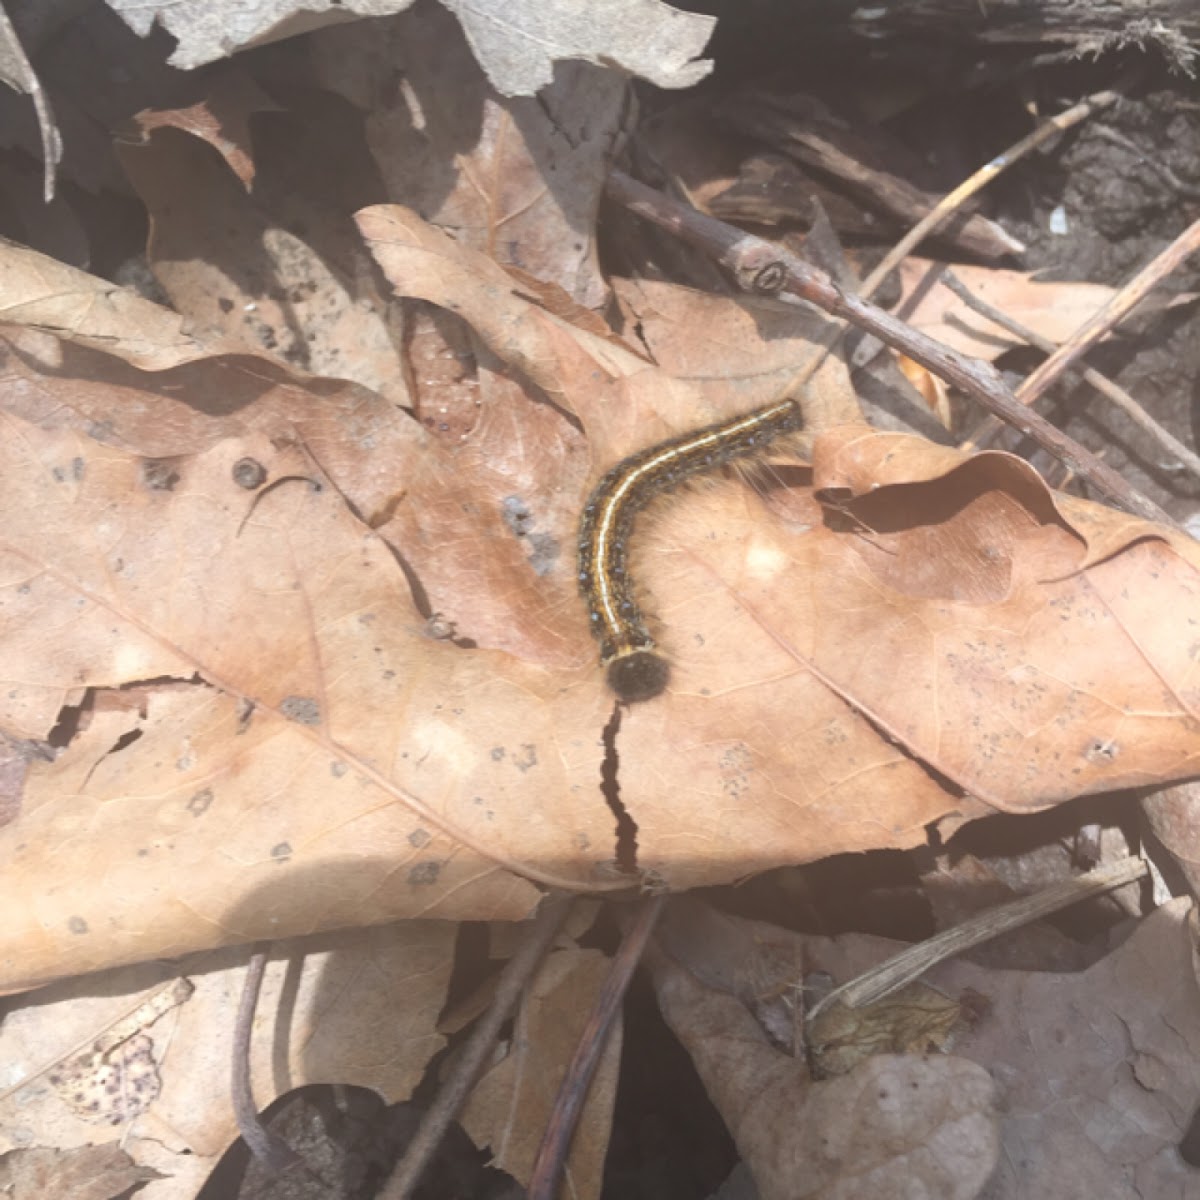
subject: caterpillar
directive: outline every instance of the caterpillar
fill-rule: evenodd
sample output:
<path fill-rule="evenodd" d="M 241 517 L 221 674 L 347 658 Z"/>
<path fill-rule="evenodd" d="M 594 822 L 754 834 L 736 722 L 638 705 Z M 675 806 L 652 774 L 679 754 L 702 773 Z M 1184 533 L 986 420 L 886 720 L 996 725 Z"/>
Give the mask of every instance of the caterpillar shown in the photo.
<path fill-rule="evenodd" d="M 629 572 L 629 544 L 637 514 L 657 495 L 670 491 L 692 477 L 715 470 L 731 461 L 761 452 L 776 438 L 801 426 L 801 409 L 794 399 L 786 399 L 734 418 L 718 422 L 635 452 L 610 469 L 597 484 L 584 507 L 579 529 L 578 554 L 578 579 L 609 686 L 620 700 L 629 703 L 655 698 L 667 687 L 671 668 L 650 634 L 634 596 L 634 585 Z"/>

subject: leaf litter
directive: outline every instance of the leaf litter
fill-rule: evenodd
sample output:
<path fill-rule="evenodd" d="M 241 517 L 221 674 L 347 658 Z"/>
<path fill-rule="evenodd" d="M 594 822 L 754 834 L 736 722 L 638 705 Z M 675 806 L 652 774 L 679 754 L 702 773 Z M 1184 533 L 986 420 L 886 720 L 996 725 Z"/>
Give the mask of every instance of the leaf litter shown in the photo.
<path fill-rule="evenodd" d="M 0 832 L 12 900 L 0 958 L 8 991 L 64 980 L 5 1022 L 15 1153 L 36 1141 L 82 1148 L 100 1115 L 137 1130 L 135 1162 L 177 1179 L 144 1195 L 191 1195 L 235 1134 L 223 1091 L 183 1086 L 219 1076 L 244 943 L 294 937 L 291 1059 L 275 1076 L 265 1041 L 252 1065 L 260 1103 L 305 1082 L 347 1078 L 395 1102 L 408 1097 L 442 1039 L 432 1022 L 449 986 L 453 921 L 520 920 L 547 885 L 602 896 L 634 883 L 683 891 L 853 852 L 912 847 L 997 810 L 1025 814 L 1085 795 L 1156 786 L 1195 774 L 1195 543 L 1176 532 L 1052 489 L 1024 462 L 865 425 L 841 358 L 811 369 L 832 331 L 825 317 L 772 299 L 736 299 L 602 271 L 594 227 L 607 165 L 635 126 L 624 79 L 577 61 L 532 100 L 490 90 L 500 68 L 440 10 L 427 6 L 382 25 L 334 27 L 311 39 L 317 81 L 351 104 L 308 135 L 290 125 L 278 56 L 255 78 L 231 64 L 198 105 L 145 109 L 123 133 L 119 156 L 153 222 L 147 258 L 175 311 L 13 243 L 4 243 L 3 637 L 10 684 L 0 701 L 6 741 L 51 750 L 23 755 L 15 818 Z M 653 962 L 660 1001 L 766 1195 L 936 1194 L 1011 1195 L 1089 1182 L 1093 1195 L 1176 1194 L 1190 1170 L 1174 1154 L 1196 1098 L 1185 905 L 1173 902 L 1077 976 L 945 964 L 932 972 L 937 1017 L 843 1076 L 815 1082 L 744 987 L 714 1000 L 662 956 Z M 574 581 L 575 522 L 595 477 L 635 448 L 771 400 L 804 376 L 805 429 L 755 482 L 725 477 L 677 495 L 641 519 L 634 561 L 675 676 L 662 701 L 624 712 L 617 732 Z M 513 1041 L 466 1108 L 464 1126 L 519 1178 L 527 1178 L 552 1089 L 604 962 L 595 951 L 561 945 L 519 1015 Z M 1022 272 L 956 266 L 961 278 L 1057 341 L 1112 294 L 1096 285 L 1038 282 Z M 580 1194 L 598 1194 L 619 1052 L 613 1042 L 572 1163 Z M 173 972 L 146 984 L 133 964 L 185 955 L 196 995 L 105 1042 Z M 942 294 L 909 319 L 968 352 L 992 358 L 1005 347 Z M 872 954 L 810 938 L 787 949 L 789 993 L 798 969 L 852 977 Z M 339 131 L 363 118 L 368 149 L 324 192 L 297 164 L 334 154 Z M 104 1012 L 72 989 L 90 971 L 111 982 Z M 251 122 L 275 122 L 283 152 L 251 144 Z M 633 863 L 618 854 L 617 815 L 636 827 Z M 259 1011 L 281 1011 L 284 953 Z M 1131 981 L 1159 982 L 1161 1023 Z M 395 1052 L 362 1034 L 397 1025 Z M 621 334 L 594 316 L 610 300 Z M 722 971 L 712 944 L 698 975 Z"/>

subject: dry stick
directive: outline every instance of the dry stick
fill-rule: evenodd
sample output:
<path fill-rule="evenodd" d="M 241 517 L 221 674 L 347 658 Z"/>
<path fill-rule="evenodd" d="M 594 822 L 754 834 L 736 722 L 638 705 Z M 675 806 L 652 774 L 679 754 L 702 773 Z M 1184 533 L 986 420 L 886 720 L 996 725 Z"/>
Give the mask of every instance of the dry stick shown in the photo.
<path fill-rule="evenodd" d="M 845 292 L 830 276 L 777 246 L 706 215 L 639 183 L 620 171 L 612 171 L 605 189 L 613 200 L 707 253 L 728 269 L 740 287 L 754 294 L 773 296 L 787 291 L 867 331 L 971 396 L 1055 456 L 1118 505 L 1146 519 L 1171 523 L 1156 504 L 1132 487 L 1121 475 L 1035 412 L 1020 403 L 1004 385 L 994 367 L 963 356 L 866 301 Z"/>
<path fill-rule="evenodd" d="M 262 1124 L 253 1098 L 250 1075 L 250 1057 L 255 1010 L 260 992 L 268 956 L 269 942 L 255 944 L 249 960 L 235 1025 L 232 1061 L 232 1101 L 236 1123 L 243 1139 L 254 1156 L 269 1170 L 279 1172 L 302 1161 L 299 1155 L 281 1139 Z"/>
<path fill-rule="evenodd" d="M 1199 219 L 1112 297 L 1108 303 L 1056 349 L 1019 387 L 1015 394 L 1022 404 L 1031 405 L 1083 354 L 1121 321 L 1157 284 L 1200 246 L 1200 221 Z M 970 448 L 990 439 L 996 432 L 995 422 L 986 418 L 972 431 L 963 445 Z"/>
<path fill-rule="evenodd" d="M 1022 157 L 1056 134 L 1063 132 L 1095 113 L 1115 103 L 1123 94 L 1118 90 L 1106 90 L 1094 94 L 1061 113 L 1048 118 L 1029 134 L 976 171 L 939 201 L 888 253 L 865 280 L 858 294 L 865 299 L 869 298 L 892 270 L 927 236 L 945 221 L 963 203 Z"/>
<path fill-rule="evenodd" d="M 559 1183 L 576 1124 L 615 1016 L 621 1005 L 633 974 L 666 901 L 665 894 L 645 900 L 626 932 L 599 993 L 557 1094 L 550 1119 L 536 1157 L 527 1191 L 527 1200 L 556 1200 Z"/>
<path fill-rule="evenodd" d="M 1017 397 L 1024 405 L 1032 404 L 1090 347 L 1113 328 L 1159 283 L 1200 247 L 1200 220 L 1197 220 L 1117 293 L 1104 308 L 1085 323 L 1028 377 L 1017 390 Z"/>
<path fill-rule="evenodd" d="M 1195 474 L 1200 477 L 1200 456 L 1182 443 L 1155 421 L 1127 392 L 1098 371 L 1089 367 L 1080 367 L 1079 372 L 1082 379 L 1112 402 L 1171 454 Z M 1050 354 L 1057 348 L 1055 343 L 976 295 L 947 268 L 939 277 L 939 282 L 952 292 L 970 308 L 1043 352 Z"/>
<path fill-rule="evenodd" d="M 391 1176 L 378 1194 L 377 1200 L 407 1200 L 436 1151 L 446 1131 L 466 1100 L 478 1078 L 504 1023 L 512 1013 L 524 988 L 540 964 L 552 941 L 564 924 L 574 898 L 571 894 L 556 890 L 547 894 L 518 948 L 500 973 L 491 1005 L 479 1021 L 464 1045 L 450 1076 L 425 1114 L 413 1139 Z"/>
<path fill-rule="evenodd" d="M 966 950 L 1074 904 L 1139 879 L 1147 872 L 1147 864 L 1140 859 L 1131 857 L 1066 880 L 1034 894 L 986 910 L 956 926 L 908 948 L 848 983 L 828 993 L 808 1015 L 809 1020 L 835 1003 L 854 1010 L 876 1002 L 917 978 L 939 962 L 962 953 Z"/>

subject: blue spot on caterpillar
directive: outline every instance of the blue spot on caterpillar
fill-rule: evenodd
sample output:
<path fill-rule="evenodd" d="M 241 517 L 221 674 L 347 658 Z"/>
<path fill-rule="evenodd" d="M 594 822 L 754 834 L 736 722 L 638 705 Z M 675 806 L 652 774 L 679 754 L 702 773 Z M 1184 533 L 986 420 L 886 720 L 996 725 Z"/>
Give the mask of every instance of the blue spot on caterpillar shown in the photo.
<path fill-rule="evenodd" d="M 578 583 L 588 609 L 590 627 L 599 644 L 601 665 L 605 665 L 607 682 L 619 699 L 628 703 L 651 699 L 666 689 L 671 669 L 652 638 L 634 598 L 634 586 L 628 570 L 628 546 L 637 513 L 655 497 L 698 475 L 717 469 L 730 461 L 759 453 L 778 437 L 799 428 L 802 414 L 796 401 L 788 399 L 737 417 L 704 427 L 634 453 L 608 471 L 596 486 L 583 511 L 579 532 Z"/>

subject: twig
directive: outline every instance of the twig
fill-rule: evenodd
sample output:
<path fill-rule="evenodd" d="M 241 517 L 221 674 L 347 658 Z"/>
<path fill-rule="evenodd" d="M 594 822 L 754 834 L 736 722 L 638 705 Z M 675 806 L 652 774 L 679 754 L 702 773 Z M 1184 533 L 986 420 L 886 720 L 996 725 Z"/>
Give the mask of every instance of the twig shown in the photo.
<path fill-rule="evenodd" d="M 917 978 L 938 963 L 1012 930 L 1023 926 L 1076 903 L 1137 880 L 1146 873 L 1146 863 L 1137 858 L 1128 858 L 1072 878 L 1032 895 L 989 909 L 956 926 L 908 948 L 852 981 L 829 992 L 808 1015 L 810 1020 L 834 1003 L 854 1010 L 876 1002 Z"/>
<path fill-rule="evenodd" d="M 254 948 L 248 964 L 236 1020 L 232 1062 L 232 1103 L 237 1126 L 251 1153 L 269 1170 L 278 1172 L 302 1162 L 301 1157 L 282 1140 L 262 1124 L 253 1097 L 251 1084 L 250 1057 L 255 1012 L 268 957 L 269 943 L 257 943 Z"/>
<path fill-rule="evenodd" d="M 1112 329 L 1163 279 L 1200 247 L 1200 220 L 1197 220 L 1133 278 L 1096 314 L 1086 322 L 1027 378 L 1015 393 L 1021 404 L 1033 404 L 1063 373 L 1072 364 L 1096 342 Z"/>
<path fill-rule="evenodd" d="M 865 280 L 858 293 L 863 299 L 869 298 L 892 270 L 926 237 L 945 221 L 963 203 L 1014 163 L 1053 136 L 1066 130 L 1121 98 L 1119 90 L 1105 90 L 1086 98 L 1062 113 L 1048 118 L 1034 130 L 1005 151 L 980 168 L 950 192 L 895 245 Z"/>
<path fill-rule="evenodd" d="M 599 993 L 557 1094 L 553 1110 L 536 1157 L 527 1191 L 527 1200 L 554 1200 L 577 1121 L 606 1042 L 614 1018 L 621 1005 L 633 974 L 666 901 L 665 894 L 645 900 L 626 932 Z"/>
<path fill-rule="evenodd" d="M 536 971 L 552 941 L 564 924 L 574 897 L 564 891 L 552 891 L 543 901 L 522 942 L 499 975 L 492 1004 L 479 1021 L 464 1045 L 453 1070 L 424 1116 L 413 1139 L 392 1174 L 378 1194 L 377 1200 L 408 1200 L 446 1132 L 474 1086 L 504 1023 L 512 1013 L 525 986 Z"/>
<path fill-rule="evenodd" d="M 991 366 L 966 357 L 910 327 L 887 312 L 841 289 L 829 275 L 773 244 L 723 223 L 633 180 L 622 172 L 612 171 L 605 189 L 614 201 L 705 251 L 728 269 L 740 287 L 759 296 L 789 292 L 873 334 L 971 396 L 1047 450 L 1118 505 L 1146 519 L 1171 523 L 1164 512 L 1111 468 L 1014 397 Z M 803 379 L 815 368 L 810 363 Z"/>
<path fill-rule="evenodd" d="M 1150 417 L 1132 396 L 1094 368 L 1084 366 L 1079 371 L 1082 379 L 1108 399 L 1196 475 L 1200 477 L 1200 457 Z M 976 295 L 948 268 L 940 274 L 939 281 L 970 308 L 1043 352 L 1050 354 L 1056 349 L 1056 344 Z M 983 446 L 984 431 L 980 429 L 970 440 L 977 445 Z"/>

